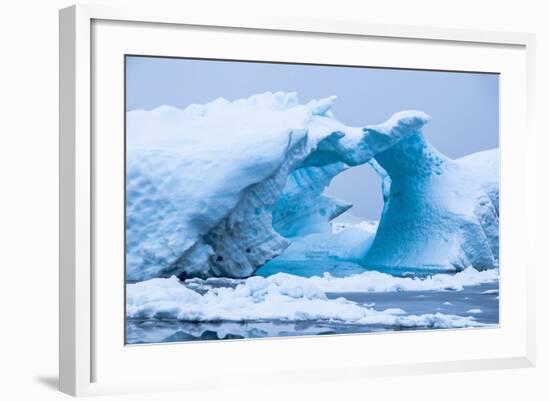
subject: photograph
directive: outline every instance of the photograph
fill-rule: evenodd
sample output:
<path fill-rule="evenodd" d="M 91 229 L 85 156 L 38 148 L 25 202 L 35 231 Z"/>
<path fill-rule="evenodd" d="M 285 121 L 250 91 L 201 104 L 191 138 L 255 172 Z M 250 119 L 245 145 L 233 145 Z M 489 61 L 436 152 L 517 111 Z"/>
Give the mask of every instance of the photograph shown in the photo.
<path fill-rule="evenodd" d="M 348 400 L 465 401 L 550 400 L 550 293 L 546 251 L 550 221 L 550 134 L 547 120 L 550 84 L 550 24 L 542 2 L 459 2 L 453 6 L 433 0 L 377 2 L 255 1 L 28 0 L 3 3 L 2 42 L 2 189 L 2 333 L 0 401 L 65 401 L 72 397 L 103 401 L 341 401 Z"/>
<path fill-rule="evenodd" d="M 125 223 L 125 345 L 204 341 L 437 330 L 489 329 L 499 327 L 499 139 L 499 73 L 372 67 L 365 65 L 310 64 L 273 61 L 205 59 L 126 54 L 124 59 Z"/>

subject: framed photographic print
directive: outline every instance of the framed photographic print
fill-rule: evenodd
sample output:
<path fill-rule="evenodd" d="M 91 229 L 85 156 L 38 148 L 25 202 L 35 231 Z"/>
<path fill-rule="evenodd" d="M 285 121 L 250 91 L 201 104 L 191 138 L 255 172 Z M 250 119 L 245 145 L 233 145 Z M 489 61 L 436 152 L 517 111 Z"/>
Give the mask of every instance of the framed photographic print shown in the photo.
<path fill-rule="evenodd" d="M 257 381 L 327 378 L 353 374 L 357 378 L 379 375 L 530 366 L 534 363 L 533 270 L 535 255 L 531 250 L 535 213 L 529 200 L 534 192 L 534 134 L 531 130 L 534 39 L 531 35 L 316 21 L 215 19 L 205 16 L 76 5 L 60 12 L 60 118 L 61 144 L 60 389 L 74 395 L 198 388 L 231 383 L 244 374 Z"/>
<path fill-rule="evenodd" d="M 127 55 L 126 60 L 126 344 L 388 331 L 499 326 L 499 242 L 498 73 L 459 72 L 159 57 Z M 408 110 L 412 104 L 443 120 L 439 124 L 422 110 Z M 270 88 L 293 88 L 295 92 L 269 92 Z M 369 116 L 379 124 L 360 123 Z M 464 131 L 463 122 L 474 128 Z M 324 92 L 337 96 L 322 98 Z"/>

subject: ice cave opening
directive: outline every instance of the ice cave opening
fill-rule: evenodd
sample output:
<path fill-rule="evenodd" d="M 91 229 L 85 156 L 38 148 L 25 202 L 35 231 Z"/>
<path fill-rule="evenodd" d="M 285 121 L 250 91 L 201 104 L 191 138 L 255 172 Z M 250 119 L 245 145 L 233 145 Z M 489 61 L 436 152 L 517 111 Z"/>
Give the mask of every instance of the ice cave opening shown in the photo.
<path fill-rule="evenodd" d="M 354 206 L 341 216 L 350 215 L 350 220 L 356 218 L 371 221 L 379 221 L 382 212 L 384 201 L 381 189 L 382 182 L 380 176 L 370 163 L 356 166 L 344 171 L 333 178 L 331 182 L 324 192 L 327 195 L 345 200 Z"/>
<path fill-rule="evenodd" d="M 361 272 L 366 268 L 360 263 L 365 257 L 374 237 L 384 205 L 382 170 L 372 161 L 352 167 L 338 163 L 334 166 L 313 167 L 309 166 L 298 168 L 289 176 L 282 195 L 277 201 L 273 213 L 273 229 L 288 240 L 291 244 L 280 254 L 258 268 L 254 275 L 266 276 L 281 272 L 306 276 L 320 275 L 330 273 L 335 276 Z M 297 200 L 292 200 L 292 187 L 301 188 L 296 194 Z M 310 187 L 308 195 L 304 196 L 303 188 Z M 324 171 L 324 179 L 319 179 L 320 171 Z"/>

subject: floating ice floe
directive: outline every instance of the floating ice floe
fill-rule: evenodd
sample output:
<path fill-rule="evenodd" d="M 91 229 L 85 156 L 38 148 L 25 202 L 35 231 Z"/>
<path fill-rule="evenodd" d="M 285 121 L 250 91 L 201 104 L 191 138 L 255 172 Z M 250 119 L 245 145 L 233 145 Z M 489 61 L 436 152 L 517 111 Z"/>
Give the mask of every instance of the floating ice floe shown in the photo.
<path fill-rule="evenodd" d="M 248 279 L 231 279 L 227 278 L 189 279 L 184 282 L 186 286 L 199 292 L 208 290 L 217 287 L 235 287 L 239 285 L 246 284 L 248 280 L 264 280 L 268 283 L 276 283 L 280 285 L 299 287 L 300 286 L 313 286 L 318 290 L 324 293 L 331 292 L 385 292 L 408 291 L 461 291 L 465 287 L 499 282 L 499 269 L 480 271 L 470 267 L 455 274 L 440 273 L 425 277 L 399 277 L 376 271 L 369 271 L 344 277 L 335 277 L 326 272 L 321 276 L 305 277 L 284 273 L 279 273 L 266 277 L 252 277 Z"/>
<path fill-rule="evenodd" d="M 424 279 L 400 278 L 374 272 L 369 272 L 344 278 L 335 278 L 330 276 L 305 278 L 286 274 L 277 274 L 266 278 L 256 277 L 230 282 L 225 279 L 220 283 L 217 279 L 193 280 L 183 283 L 175 277 L 154 279 L 127 285 L 127 317 L 135 318 L 175 319 L 198 322 L 229 321 L 334 321 L 352 324 L 362 324 L 411 327 L 415 326 L 439 328 L 483 326 L 471 316 L 446 315 L 441 313 L 417 315 L 408 315 L 402 309 L 392 308 L 379 311 L 370 306 L 362 305 L 344 298 L 328 299 L 327 292 L 387 291 L 460 290 L 466 285 L 493 282 L 499 276 L 491 271 L 479 272 L 471 268 L 452 276 L 443 274 Z"/>

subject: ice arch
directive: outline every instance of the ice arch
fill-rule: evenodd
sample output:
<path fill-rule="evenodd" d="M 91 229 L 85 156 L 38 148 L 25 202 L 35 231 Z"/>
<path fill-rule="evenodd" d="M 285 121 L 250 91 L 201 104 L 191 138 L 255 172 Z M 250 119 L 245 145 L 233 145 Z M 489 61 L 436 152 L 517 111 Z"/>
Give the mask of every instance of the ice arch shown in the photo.
<path fill-rule="evenodd" d="M 400 257 L 387 256 L 399 247 L 399 243 L 391 240 L 399 225 L 399 217 L 406 219 L 395 200 L 400 188 L 408 187 L 412 198 L 429 202 L 428 193 L 441 187 L 442 193 L 451 190 L 452 185 L 422 185 L 415 187 L 405 183 L 407 176 L 425 181 L 427 176 L 408 174 L 422 168 L 413 166 L 415 155 L 410 154 L 410 164 L 392 161 L 408 150 L 427 145 L 420 130 L 429 119 L 425 113 L 416 111 L 399 112 L 383 124 L 359 128 L 346 126 L 334 118 L 330 110 L 335 97 L 300 104 L 294 93 L 266 93 L 231 102 L 221 99 L 206 105 L 192 105 L 183 110 L 165 106 L 149 111 L 138 110 L 128 113 L 127 206 L 127 279 L 141 280 L 159 276 L 202 277 L 218 276 L 247 277 L 265 263 L 281 254 L 295 237 L 327 229 L 329 221 L 352 206 L 345 202 L 322 194 L 332 177 L 352 166 L 377 161 L 376 167 L 384 177 L 386 202 L 379 232 L 364 262 L 383 266 L 410 261 L 424 266 L 427 253 L 406 260 L 406 251 L 399 252 Z M 436 264 L 448 263 L 458 267 L 476 259 L 462 247 L 460 238 L 453 237 L 462 251 L 454 253 L 463 261 L 459 263 L 448 255 L 441 255 Z M 474 215 L 489 219 L 489 205 L 474 206 Z M 437 167 L 437 161 L 429 162 L 429 155 L 418 154 L 428 160 L 420 163 L 427 169 Z M 415 225 L 409 221 L 406 232 L 416 241 Z M 482 227 L 487 239 L 491 234 L 493 220 Z M 424 191 L 425 197 L 413 198 L 414 187 Z M 415 252 L 413 242 L 408 241 L 408 252 Z M 474 236 L 467 246 L 471 248 L 479 237 Z M 450 166 L 461 165 L 441 157 Z M 479 181 L 480 191 L 489 188 Z M 468 226 L 464 220 L 463 233 L 468 233 Z M 463 195 L 472 201 L 482 198 Z M 427 175 L 435 176 L 439 170 L 435 169 Z M 444 169 L 444 176 L 455 177 Z"/>

